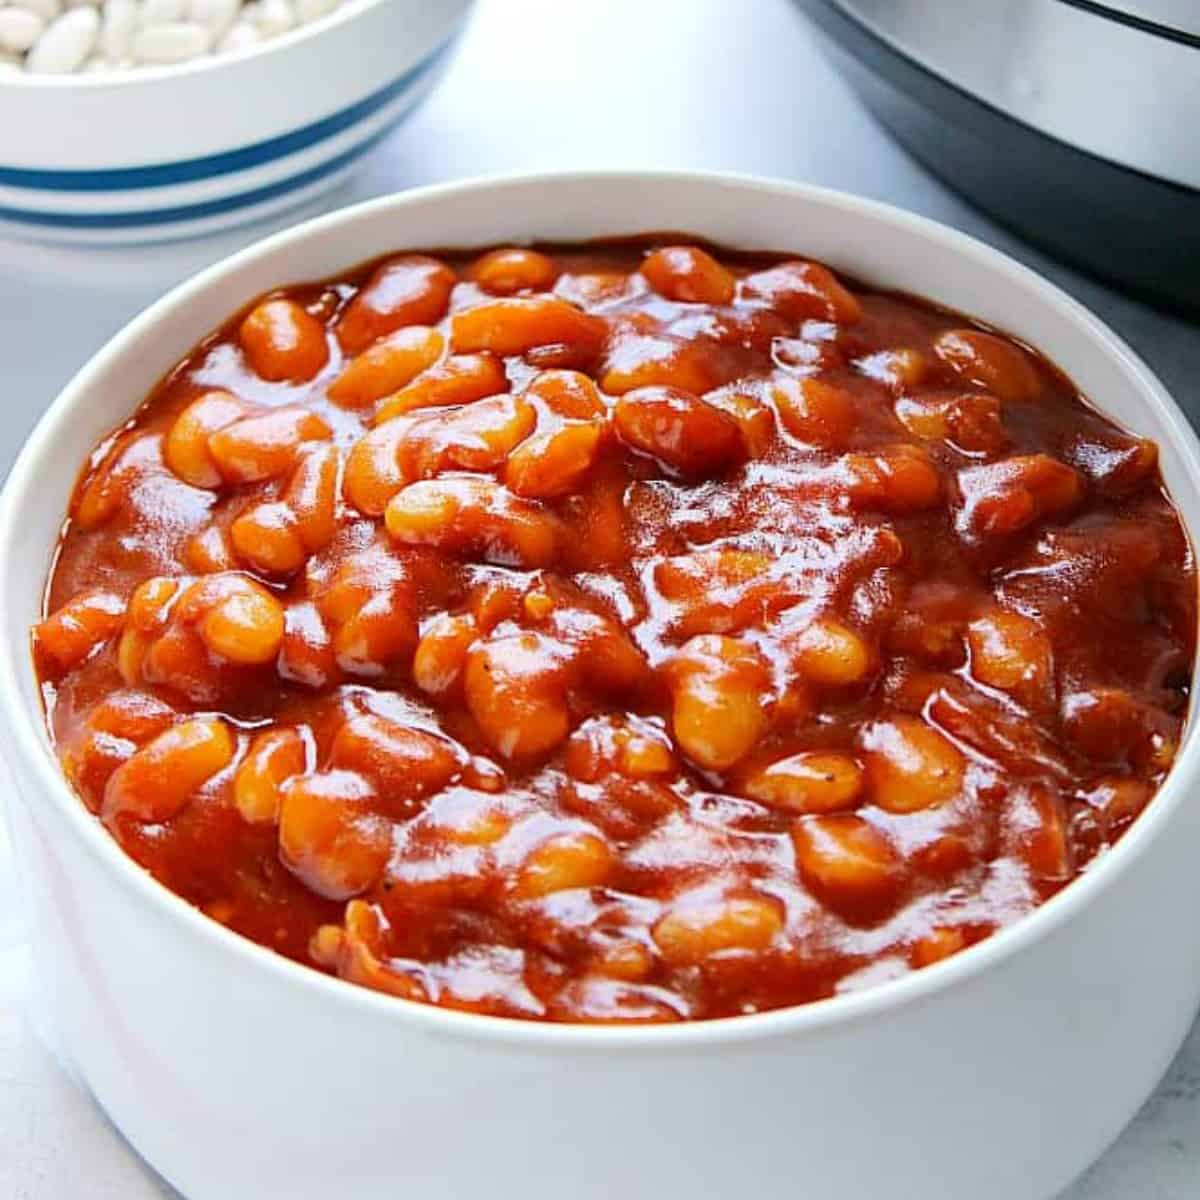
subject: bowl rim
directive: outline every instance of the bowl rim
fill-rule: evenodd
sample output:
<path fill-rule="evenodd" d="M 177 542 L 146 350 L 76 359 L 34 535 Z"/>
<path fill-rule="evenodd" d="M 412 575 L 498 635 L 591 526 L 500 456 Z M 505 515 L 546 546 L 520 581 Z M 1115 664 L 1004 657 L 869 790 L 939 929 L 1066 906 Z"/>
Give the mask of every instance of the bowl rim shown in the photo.
<path fill-rule="evenodd" d="M 281 956 L 214 921 L 160 883 L 123 851 L 69 787 L 49 739 L 42 713 L 25 702 L 22 681 L 33 667 L 27 641 L 3 636 L 10 622 L 8 588 L 0 588 L 0 710 L 7 714 L 10 736 L 3 753 L 20 787 L 50 794 L 54 808 L 107 876 L 163 917 L 208 943 L 216 958 L 230 953 L 246 971 L 269 971 L 281 985 L 305 989 L 314 1004 L 331 1003 L 365 1018 L 409 1022 L 425 1034 L 538 1048 L 604 1052 L 620 1048 L 661 1050 L 705 1044 L 732 1045 L 776 1037 L 813 1035 L 923 1002 L 972 980 L 1054 933 L 1106 891 L 1149 850 L 1182 805 L 1200 759 L 1200 739 L 1194 714 L 1190 714 L 1176 762 L 1149 806 L 1116 845 L 1102 855 L 1088 871 L 1030 913 L 949 959 L 890 981 L 804 1004 L 734 1017 L 656 1025 L 594 1025 L 518 1019 L 446 1009 L 357 986 Z M 329 236 L 374 214 L 432 202 L 452 194 L 486 193 L 499 187 L 568 186 L 618 182 L 630 187 L 653 185 L 726 185 L 742 191 L 824 203 L 851 217 L 868 217 L 940 243 L 987 270 L 1013 276 L 1077 325 L 1099 352 L 1119 360 L 1171 438 L 1200 497 L 1200 439 L 1166 389 L 1136 353 L 1090 311 L 1056 285 L 996 248 L 939 222 L 892 205 L 829 188 L 742 173 L 677 169 L 597 169 L 514 172 L 431 185 L 383 196 L 325 214 L 258 241 L 185 280 L 134 317 L 86 362 L 43 413 L 19 454 L 0 495 L 0 580 L 10 577 L 13 548 L 21 539 L 20 511 L 36 494 L 40 465 L 51 461 L 58 433 L 85 400 L 95 378 L 103 374 L 167 314 L 182 309 L 233 272 L 296 243 Z"/>
<path fill-rule="evenodd" d="M 168 80 L 215 71 L 232 64 L 265 57 L 276 52 L 284 53 L 295 46 L 341 25 L 350 23 L 389 0 L 342 0 L 337 8 L 309 23 L 298 26 L 247 50 L 218 54 L 208 53 L 180 63 L 140 66 L 129 69 L 91 73 L 43 74 L 22 71 L 15 75 L 0 75 L 0 94 L 35 89 L 50 91 L 84 90 L 91 91 L 131 90 L 141 85 L 150 86 Z"/>

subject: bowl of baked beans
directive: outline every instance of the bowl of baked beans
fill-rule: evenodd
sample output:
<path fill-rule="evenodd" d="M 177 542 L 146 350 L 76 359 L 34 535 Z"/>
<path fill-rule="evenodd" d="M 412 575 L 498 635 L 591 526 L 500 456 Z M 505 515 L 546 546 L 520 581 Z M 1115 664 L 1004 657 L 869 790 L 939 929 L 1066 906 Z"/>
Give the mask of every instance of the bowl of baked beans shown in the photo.
<path fill-rule="evenodd" d="M 471 0 L 14 0 L 0 9 L 0 234 L 24 239 L 105 245 L 169 241 L 259 220 L 310 202 L 344 180 L 429 93 L 449 64 Z"/>
<path fill-rule="evenodd" d="M 202 273 L 133 321 L 68 385 L 31 436 L 0 501 L 0 670 L 16 791 L 8 807 L 37 950 L 66 1050 L 84 1081 L 140 1153 L 187 1196 L 249 1200 L 269 1185 L 296 1197 L 491 1194 L 836 1196 L 1051 1197 L 1103 1150 L 1150 1091 L 1188 1029 L 1200 998 L 1195 737 L 1188 720 L 1197 636 L 1193 530 L 1200 515 L 1200 454 L 1186 419 L 1147 368 L 1097 319 L 1034 273 L 962 234 L 883 205 L 815 188 L 727 176 L 648 172 L 519 176 L 406 192 L 298 226 Z"/>

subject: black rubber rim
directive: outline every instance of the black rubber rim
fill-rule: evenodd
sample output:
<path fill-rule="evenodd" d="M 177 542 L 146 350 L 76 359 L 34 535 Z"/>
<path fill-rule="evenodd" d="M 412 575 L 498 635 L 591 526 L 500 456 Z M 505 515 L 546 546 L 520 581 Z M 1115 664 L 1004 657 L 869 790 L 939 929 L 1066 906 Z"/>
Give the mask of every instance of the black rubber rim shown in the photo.
<path fill-rule="evenodd" d="M 1059 2 L 1104 19 L 1109 20 L 1148 34 L 1195 48 L 1200 48 L 1200 35 L 1160 24 L 1091 0 L 1059 0 Z"/>

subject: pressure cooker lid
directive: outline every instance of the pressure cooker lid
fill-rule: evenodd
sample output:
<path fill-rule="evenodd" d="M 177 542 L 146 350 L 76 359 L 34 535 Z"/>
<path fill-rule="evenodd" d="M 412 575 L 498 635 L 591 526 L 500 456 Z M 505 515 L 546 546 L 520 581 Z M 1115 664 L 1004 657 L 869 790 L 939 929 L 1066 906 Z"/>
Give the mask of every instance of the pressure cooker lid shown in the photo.
<path fill-rule="evenodd" d="M 1200 315 L 1200 84 L 1200 36 L 1150 27 L 1145 17 L 1183 19 L 1200 26 L 1200 0 L 957 0 L 951 6 L 922 0 L 794 0 L 821 32 L 832 59 L 878 118 L 924 163 L 992 215 L 1070 261 L 1142 294 Z"/>
<path fill-rule="evenodd" d="M 934 5 L 925 0 L 824 0 L 919 66 L 1023 124 L 1109 162 L 1198 192 L 1200 187 L 1200 0 L 956 0 L 953 6 Z M 1198 29 L 1197 35 L 1147 22 L 1152 11 L 1158 20 L 1184 20 Z"/>

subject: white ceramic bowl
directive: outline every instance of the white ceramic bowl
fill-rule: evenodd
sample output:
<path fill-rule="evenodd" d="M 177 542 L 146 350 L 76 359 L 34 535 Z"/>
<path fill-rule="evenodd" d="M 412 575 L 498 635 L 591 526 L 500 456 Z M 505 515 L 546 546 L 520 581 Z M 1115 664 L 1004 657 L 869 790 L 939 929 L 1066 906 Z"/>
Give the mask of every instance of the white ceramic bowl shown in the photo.
<path fill-rule="evenodd" d="M 70 76 L 0 75 L 0 233 L 29 238 L 108 243 L 174 239 L 252 220 L 304 202 L 343 179 L 359 158 L 416 107 L 442 72 L 472 0 L 349 0 L 330 16 L 242 54 L 211 56 L 178 66 Z"/>
<path fill-rule="evenodd" d="M 875 203 L 808 187 L 720 176 L 638 173 L 503 178 L 411 192 L 331 215 L 269 239 L 178 288 L 123 331 L 69 385 L 35 430 L 0 499 L 0 694 L 18 797 L 9 807 L 41 969 L 61 1036 L 84 1081 L 137 1149 L 191 1200 L 294 1200 L 498 1197 L 589 1200 L 635 1197 L 861 1200 L 1046 1200 L 1112 1141 L 1158 1080 L 1191 1023 L 1200 995 L 1200 804 L 1194 802 L 1200 752 L 1193 727 L 1162 793 L 1113 852 L 1028 919 L 942 964 L 874 989 L 786 1011 L 675 1027 L 605 1028 L 533 1024 L 441 1010 L 358 989 L 278 958 L 201 915 L 134 866 L 65 785 L 44 730 L 27 641 L 76 469 L 99 437 L 124 419 L 162 373 L 246 300 L 274 286 L 327 276 L 389 249 L 678 229 L 735 245 L 806 252 L 871 283 L 923 293 L 1010 331 L 1047 352 L 1109 416 L 1159 441 L 1165 479 L 1191 530 L 1200 530 L 1200 446 L 1178 409 L 1128 347 L 1069 297 L 997 251 L 932 222 Z"/>

